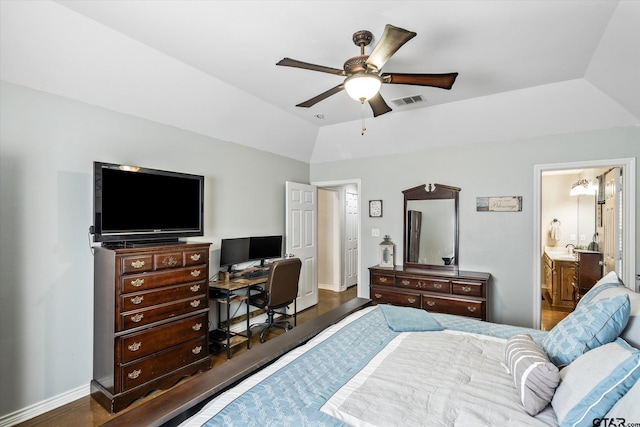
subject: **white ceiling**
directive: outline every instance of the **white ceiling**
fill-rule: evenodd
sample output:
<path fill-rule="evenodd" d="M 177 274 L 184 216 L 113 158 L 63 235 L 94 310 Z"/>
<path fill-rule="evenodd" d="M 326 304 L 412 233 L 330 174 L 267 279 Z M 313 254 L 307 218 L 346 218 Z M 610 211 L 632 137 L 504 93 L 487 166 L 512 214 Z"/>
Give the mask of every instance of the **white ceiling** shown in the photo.
<path fill-rule="evenodd" d="M 316 162 L 425 148 L 425 143 L 412 135 L 428 133 L 436 146 L 514 139 L 550 134 L 640 124 L 640 1 L 589 0 L 365 1 L 37 1 L 23 2 L 3 0 L 2 5 L 2 79 L 19 84 L 306 161 Z M 368 152 L 363 153 L 360 133 L 361 105 L 342 92 L 307 109 L 294 106 L 342 82 L 339 76 L 274 65 L 284 57 L 341 69 L 345 60 L 360 53 L 350 38 L 356 30 L 367 29 L 374 33 L 374 46 L 386 23 L 417 32 L 417 36 L 400 49 L 383 68 L 383 72 L 433 73 L 456 72 L 460 73 L 451 91 L 427 87 L 384 85 L 380 92 L 394 111 L 374 119 L 366 107 Z M 392 99 L 421 94 L 427 102 L 409 107 L 394 107 Z M 481 131 L 475 130 L 474 123 L 484 112 L 489 118 Z M 530 117 L 517 123 L 503 123 L 522 106 L 518 116 Z M 388 137 L 399 136 L 404 143 L 389 149 Z M 550 115 L 530 119 L 542 109 Z M 500 113 L 503 125 L 490 119 Z M 472 135 L 460 130 L 468 122 Z"/>

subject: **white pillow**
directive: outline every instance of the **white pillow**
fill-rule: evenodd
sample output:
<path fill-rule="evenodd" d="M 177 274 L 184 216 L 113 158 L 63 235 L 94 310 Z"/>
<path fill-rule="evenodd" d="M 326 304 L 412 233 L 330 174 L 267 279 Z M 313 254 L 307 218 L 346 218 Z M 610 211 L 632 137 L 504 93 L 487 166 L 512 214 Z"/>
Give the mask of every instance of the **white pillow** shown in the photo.
<path fill-rule="evenodd" d="M 616 341 L 596 348 L 585 353 L 560 371 L 561 382 L 557 388 L 551 403 L 560 425 L 564 426 L 587 425 L 591 426 L 594 420 L 605 416 L 618 401 L 636 382 L 640 376 L 640 351 L 628 345 L 624 340 L 616 339 Z"/>

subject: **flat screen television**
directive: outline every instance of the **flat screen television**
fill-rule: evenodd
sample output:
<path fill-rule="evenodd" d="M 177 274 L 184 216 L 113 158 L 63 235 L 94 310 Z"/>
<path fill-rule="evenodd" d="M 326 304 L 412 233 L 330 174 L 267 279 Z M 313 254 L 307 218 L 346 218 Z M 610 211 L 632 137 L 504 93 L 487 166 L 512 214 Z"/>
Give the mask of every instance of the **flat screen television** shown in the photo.
<path fill-rule="evenodd" d="M 204 235 L 204 176 L 100 162 L 94 162 L 94 222 L 92 230 L 94 241 L 121 244 L 176 242 L 181 238 Z"/>
<path fill-rule="evenodd" d="M 260 260 L 263 265 L 265 259 L 282 258 L 282 244 L 283 238 L 280 234 L 279 236 L 268 236 L 250 237 L 249 250 L 249 260 Z"/>
<path fill-rule="evenodd" d="M 249 237 L 242 238 L 222 239 L 221 243 L 220 262 L 220 267 L 227 267 L 230 272 L 233 265 L 243 263 L 249 261 L 250 241 Z"/>

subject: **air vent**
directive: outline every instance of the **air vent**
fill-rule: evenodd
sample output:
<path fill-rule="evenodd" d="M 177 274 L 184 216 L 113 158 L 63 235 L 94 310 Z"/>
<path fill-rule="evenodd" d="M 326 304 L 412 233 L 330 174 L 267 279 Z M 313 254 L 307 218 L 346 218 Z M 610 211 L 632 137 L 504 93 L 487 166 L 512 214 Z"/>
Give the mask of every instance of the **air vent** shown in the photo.
<path fill-rule="evenodd" d="M 391 100 L 395 106 L 402 106 L 411 105 L 417 103 L 424 102 L 427 100 L 421 95 L 416 95 L 412 96 L 400 98 L 399 98 Z"/>

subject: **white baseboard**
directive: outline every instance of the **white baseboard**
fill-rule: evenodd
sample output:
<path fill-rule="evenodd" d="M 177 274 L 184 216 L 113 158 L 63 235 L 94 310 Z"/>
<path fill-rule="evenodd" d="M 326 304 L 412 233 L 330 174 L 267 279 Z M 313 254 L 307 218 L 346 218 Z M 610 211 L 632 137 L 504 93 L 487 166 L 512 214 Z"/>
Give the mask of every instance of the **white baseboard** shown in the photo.
<path fill-rule="evenodd" d="M 90 395 L 90 383 L 37 403 L 0 417 L 0 427 L 10 427 L 28 420 L 81 398 Z"/>

